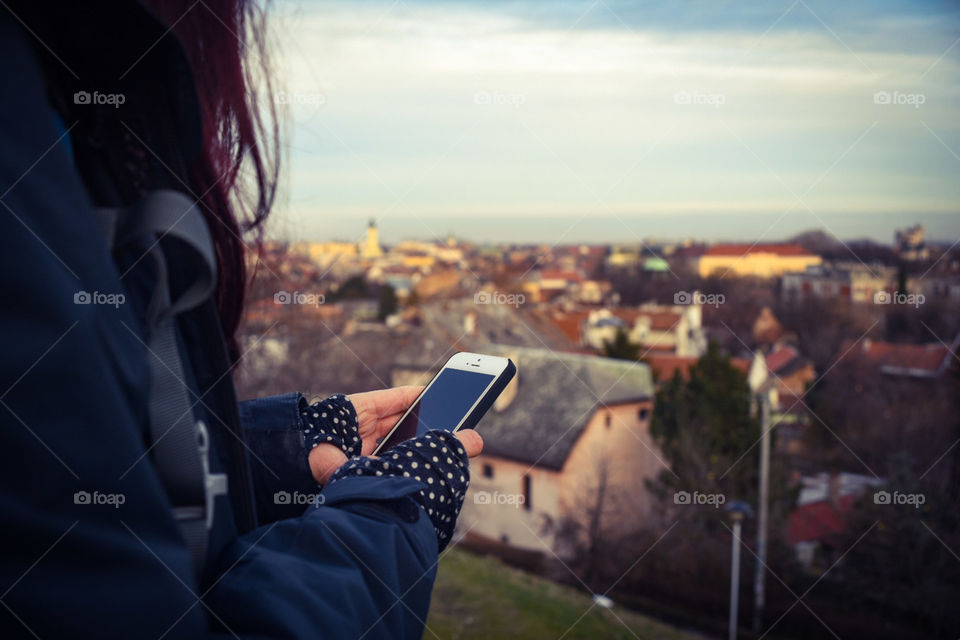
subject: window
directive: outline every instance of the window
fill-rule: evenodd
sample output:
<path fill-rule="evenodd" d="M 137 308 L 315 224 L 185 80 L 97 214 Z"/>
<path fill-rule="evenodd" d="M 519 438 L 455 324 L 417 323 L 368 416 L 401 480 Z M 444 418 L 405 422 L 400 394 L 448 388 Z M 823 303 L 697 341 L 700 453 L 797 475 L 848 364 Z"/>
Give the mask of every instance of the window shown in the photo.
<path fill-rule="evenodd" d="M 482 473 L 483 477 L 488 478 L 494 478 L 494 470 L 492 464 L 484 464 L 482 469 Z"/>
<path fill-rule="evenodd" d="M 646 407 L 641 407 L 638 411 L 638 416 L 639 420 L 644 421 L 648 420 L 649 414 L 649 409 Z"/>
<path fill-rule="evenodd" d="M 528 511 L 532 510 L 531 489 L 531 477 L 528 475 L 523 475 L 523 495 L 524 499 L 523 506 L 524 510 Z"/>

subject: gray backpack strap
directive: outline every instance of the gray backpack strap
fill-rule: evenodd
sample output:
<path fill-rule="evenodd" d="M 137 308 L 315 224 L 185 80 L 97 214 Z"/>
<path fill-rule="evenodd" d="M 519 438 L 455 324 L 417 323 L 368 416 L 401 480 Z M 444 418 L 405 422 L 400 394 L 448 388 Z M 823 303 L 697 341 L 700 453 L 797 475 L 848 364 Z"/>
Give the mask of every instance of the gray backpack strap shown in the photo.
<path fill-rule="evenodd" d="M 134 238 L 144 238 L 152 242 L 148 254 L 155 264 L 157 279 L 147 311 L 147 323 L 151 381 L 149 407 L 151 450 L 153 460 L 191 554 L 198 576 L 204 568 L 210 528 L 213 522 L 215 496 L 227 494 L 226 474 L 211 474 L 209 468 L 209 435 L 203 422 L 195 419 L 177 338 L 177 316 L 205 302 L 213 292 L 217 276 L 214 249 L 206 223 L 196 203 L 180 192 L 169 190 L 154 191 L 131 207 L 124 209 L 102 209 L 97 212 L 98 221 L 112 247 L 123 246 Z M 167 258 L 162 247 L 178 241 L 186 250 L 190 264 L 177 265 L 195 277 L 171 300 Z"/>

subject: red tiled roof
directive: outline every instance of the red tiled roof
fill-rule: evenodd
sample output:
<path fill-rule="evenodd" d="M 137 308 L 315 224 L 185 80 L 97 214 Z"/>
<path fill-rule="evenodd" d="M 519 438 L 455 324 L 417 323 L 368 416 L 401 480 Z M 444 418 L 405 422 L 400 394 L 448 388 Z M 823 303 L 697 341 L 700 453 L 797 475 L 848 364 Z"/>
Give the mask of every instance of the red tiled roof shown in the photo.
<path fill-rule="evenodd" d="M 852 342 L 847 340 L 840 353 L 848 353 L 847 357 L 863 358 L 873 365 L 889 373 L 908 374 L 936 377 L 941 373 L 951 355 L 950 348 L 938 342 L 919 345 L 883 342 L 864 340 L 860 345 L 851 347 Z"/>
<path fill-rule="evenodd" d="M 568 282 L 573 282 L 578 283 L 582 281 L 582 277 L 577 272 L 571 271 L 566 271 L 554 269 L 544 269 L 539 271 L 539 280 L 552 279 L 562 279 Z"/>
<path fill-rule="evenodd" d="M 697 362 L 698 358 L 694 357 L 683 357 L 670 355 L 654 354 L 650 354 L 645 359 L 650 365 L 657 380 L 662 381 L 671 380 L 675 372 L 679 370 L 681 376 L 684 380 L 688 379 L 690 367 Z M 731 362 L 734 367 L 746 374 L 749 370 L 750 362 L 740 358 L 732 358 Z"/>
<path fill-rule="evenodd" d="M 783 346 L 769 354 L 765 358 L 768 370 L 775 373 L 795 359 L 798 355 L 797 351 L 791 347 L 787 346 Z"/>
<path fill-rule="evenodd" d="M 723 244 L 710 247 L 704 255 L 713 256 L 741 256 L 753 253 L 772 253 L 781 256 L 807 256 L 813 254 L 802 247 L 798 245 L 788 244 Z"/>
<path fill-rule="evenodd" d="M 633 308 L 615 308 L 610 311 L 632 328 L 640 317 L 649 317 L 651 320 L 651 329 L 661 331 L 671 330 L 680 321 L 680 313 L 655 311 Z"/>
<path fill-rule="evenodd" d="M 625 323 L 628 329 L 632 328 L 640 317 L 649 317 L 651 321 L 651 329 L 658 331 L 668 331 L 674 329 L 680 318 L 680 314 L 672 312 L 663 312 L 646 310 L 634 308 L 614 308 L 609 311 Z M 575 342 L 580 342 L 580 328 L 589 316 L 590 310 L 583 310 L 579 311 L 560 311 L 553 313 L 549 316 L 553 323 L 561 329 L 568 338 Z M 672 350 L 674 346 L 664 347 Z"/>
<path fill-rule="evenodd" d="M 565 335 L 569 339 L 575 344 L 579 344 L 580 340 L 580 328 L 582 323 L 588 316 L 588 311 L 575 311 L 573 312 L 558 312 L 549 315 L 550 319 Z"/>
<path fill-rule="evenodd" d="M 836 508 L 830 500 L 825 500 L 809 503 L 801 506 L 789 515 L 788 541 L 790 545 L 806 541 L 823 541 L 832 542 L 847 529 L 845 517 L 852 509 L 855 500 L 858 496 L 852 495 L 839 496 Z"/>

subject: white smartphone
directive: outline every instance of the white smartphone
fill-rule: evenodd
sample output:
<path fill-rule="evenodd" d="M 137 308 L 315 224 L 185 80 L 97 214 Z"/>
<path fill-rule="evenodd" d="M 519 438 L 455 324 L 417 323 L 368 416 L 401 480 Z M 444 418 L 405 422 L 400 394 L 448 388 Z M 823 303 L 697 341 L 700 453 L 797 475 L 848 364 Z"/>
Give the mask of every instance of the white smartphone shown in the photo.
<path fill-rule="evenodd" d="M 516 365 L 508 358 L 465 352 L 460 352 L 451 357 L 437 375 L 433 378 L 392 429 L 379 443 L 372 455 L 377 455 L 399 443 L 434 429 L 442 429 L 454 432 L 462 428 L 474 428 L 516 373 Z"/>

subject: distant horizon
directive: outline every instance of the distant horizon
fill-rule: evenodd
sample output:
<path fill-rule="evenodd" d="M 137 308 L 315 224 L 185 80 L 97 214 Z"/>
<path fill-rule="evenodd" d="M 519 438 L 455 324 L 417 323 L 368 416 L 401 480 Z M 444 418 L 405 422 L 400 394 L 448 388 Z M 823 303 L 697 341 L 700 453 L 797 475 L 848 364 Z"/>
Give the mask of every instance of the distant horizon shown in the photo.
<path fill-rule="evenodd" d="M 278 31 L 276 99 L 284 116 L 284 207 L 278 207 L 277 229 L 302 229 L 292 237 L 356 239 L 371 216 L 379 219 L 385 243 L 455 234 L 477 242 L 557 243 L 634 241 L 648 236 L 750 241 L 785 238 L 818 227 L 844 240 L 865 238 L 889 244 L 897 227 L 923 222 L 932 240 L 950 242 L 960 236 L 960 44 L 960 7 L 954 2 L 830 2 L 826 0 L 669 4 L 576 0 L 564 3 L 409 0 L 320 1 L 282 0 L 273 11 Z M 582 213 L 590 217 L 563 235 Z"/>
<path fill-rule="evenodd" d="M 867 240 L 886 245 L 892 245 L 895 230 L 917 224 L 924 226 L 927 243 L 952 245 L 960 240 L 960 214 L 938 213 L 910 214 L 882 213 L 806 214 L 794 213 L 783 216 L 755 213 L 729 214 L 705 213 L 683 213 L 624 215 L 555 215 L 537 214 L 484 216 L 479 214 L 442 216 L 436 214 L 381 217 L 339 216 L 332 213 L 328 219 L 317 225 L 318 213 L 309 226 L 299 226 L 290 214 L 282 216 L 281 228 L 270 228 L 269 237 L 282 241 L 339 242 L 357 242 L 364 236 L 370 217 L 376 221 L 382 245 L 393 245 L 407 240 L 444 241 L 451 236 L 463 241 L 481 244 L 536 244 L 557 245 L 594 244 L 627 245 L 653 241 L 667 243 L 688 241 L 710 243 L 725 242 L 774 243 L 787 241 L 801 233 L 821 231 L 843 242 Z M 318 226 L 324 227 L 321 233 L 312 232 Z"/>

